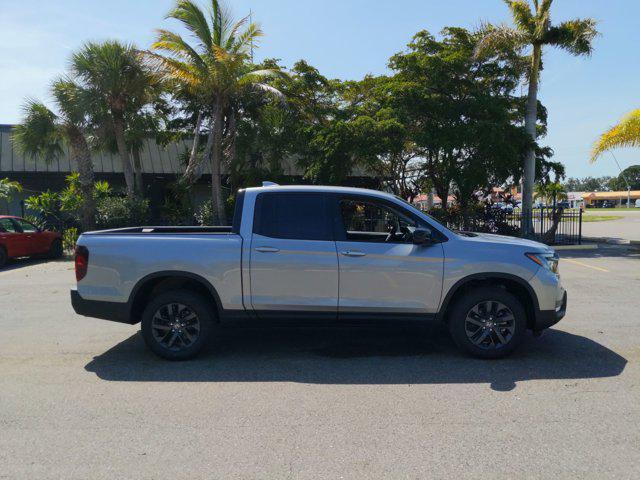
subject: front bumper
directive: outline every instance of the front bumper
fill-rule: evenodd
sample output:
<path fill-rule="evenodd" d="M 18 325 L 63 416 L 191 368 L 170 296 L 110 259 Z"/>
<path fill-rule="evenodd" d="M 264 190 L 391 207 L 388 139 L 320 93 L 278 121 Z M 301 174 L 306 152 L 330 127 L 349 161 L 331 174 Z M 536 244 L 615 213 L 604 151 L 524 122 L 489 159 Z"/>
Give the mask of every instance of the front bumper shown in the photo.
<path fill-rule="evenodd" d="M 567 307 L 567 292 L 565 291 L 560 304 L 553 310 L 541 310 L 537 312 L 534 330 L 537 331 L 543 330 L 556 324 L 565 316 Z"/>
<path fill-rule="evenodd" d="M 76 289 L 71 289 L 70 293 L 71 301 L 74 311 L 80 315 L 123 323 L 130 323 L 130 311 L 128 303 L 109 302 L 83 299 Z"/>

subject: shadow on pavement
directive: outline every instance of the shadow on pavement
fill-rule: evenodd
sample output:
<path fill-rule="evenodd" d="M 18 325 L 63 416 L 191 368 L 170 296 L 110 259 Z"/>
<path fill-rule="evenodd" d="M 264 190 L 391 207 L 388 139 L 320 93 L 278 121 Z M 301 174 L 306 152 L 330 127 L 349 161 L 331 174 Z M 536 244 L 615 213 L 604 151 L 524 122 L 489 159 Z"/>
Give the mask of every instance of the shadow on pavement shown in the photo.
<path fill-rule="evenodd" d="M 64 257 L 57 259 L 53 259 L 42 257 L 22 257 L 15 259 L 9 259 L 5 265 L 0 268 L 0 272 L 5 272 L 15 270 L 26 267 L 31 266 L 47 263 L 56 262 L 62 262 L 70 260 L 68 257 Z"/>
<path fill-rule="evenodd" d="M 587 338 L 556 330 L 548 330 L 540 340 L 529 336 L 516 354 L 503 360 L 489 361 L 470 358 L 460 354 L 440 324 L 396 330 L 378 328 L 328 329 L 236 329 L 223 331 L 215 345 L 195 360 L 184 362 L 170 362 L 159 359 L 147 350 L 139 334 L 134 335 L 93 359 L 85 368 L 102 379 L 113 381 L 189 382 L 291 382 L 321 384 L 419 384 L 486 383 L 499 392 L 513 390 L 518 381 L 542 379 L 578 379 L 612 377 L 620 374 L 625 369 L 626 359 L 596 342 Z"/>

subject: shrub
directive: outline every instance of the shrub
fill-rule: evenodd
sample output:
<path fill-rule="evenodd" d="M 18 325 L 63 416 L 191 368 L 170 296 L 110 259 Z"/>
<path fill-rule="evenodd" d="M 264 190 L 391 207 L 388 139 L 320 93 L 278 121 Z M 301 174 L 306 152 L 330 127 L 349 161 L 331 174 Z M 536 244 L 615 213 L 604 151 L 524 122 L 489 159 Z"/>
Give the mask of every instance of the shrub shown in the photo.
<path fill-rule="evenodd" d="M 207 201 L 198 208 L 195 213 L 194 217 L 197 223 L 202 226 L 207 225 L 213 225 L 214 213 L 213 203 L 211 201 Z"/>
<path fill-rule="evenodd" d="M 102 229 L 144 225 L 148 221 L 149 209 L 149 200 L 136 198 L 131 200 L 125 197 L 108 196 L 98 200 L 96 207 L 96 220 L 97 228 Z"/>
<path fill-rule="evenodd" d="M 77 242 L 79 236 L 79 232 L 77 228 L 73 227 L 74 228 L 69 228 L 63 232 L 62 243 L 63 241 L 63 247 L 65 251 L 73 251 Z"/>

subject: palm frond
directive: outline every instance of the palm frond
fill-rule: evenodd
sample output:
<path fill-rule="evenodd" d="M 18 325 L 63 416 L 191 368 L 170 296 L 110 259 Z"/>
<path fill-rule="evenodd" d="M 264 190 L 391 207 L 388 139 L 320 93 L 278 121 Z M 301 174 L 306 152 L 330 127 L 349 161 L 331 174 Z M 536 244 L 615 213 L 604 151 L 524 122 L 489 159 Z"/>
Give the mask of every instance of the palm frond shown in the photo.
<path fill-rule="evenodd" d="M 42 103 L 35 100 L 28 100 L 23 108 L 23 120 L 21 124 L 17 125 L 13 128 L 12 140 L 18 151 L 33 158 L 41 156 L 48 162 L 58 157 L 62 152 L 62 140 L 59 127 L 57 123 L 59 117 Z"/>
<path fill-rule="evenodd" d="M 500 25 L 496 26 L 489 24 L 484 24 L 479 31 L 480 39 L 475 47 L 474 56 L 477 58 L 482 58 L 494 56 L 501 51 L 520 52 L 528 43 L 529 39 L 527 34 L 506 25 Z"/>
<path fill-rule="evenodd" d="M 592 19 L 576 19 L 563 22 L 557 26 L 549 28 L 543 39 L 544 43 L 566 50 L 575 55 L 591 55 L 593 48 L 593 41 L 599 34 L 596 27 L 597 23 Z"/>
<path fill-rule="evenodd" d="M 640 109 L 636 109 L 628 114 L 616 125 L 601 135 L 594 145 L 591 154 L 590 163 L 594 162 L 605 152 L 613 149 L 627 147 L 640 147 Z"/>
<path fill-rule="evenodd" d="M 224 48 L 228 49 L 232 48 L 234 44 L 239 31 L 246 23 L 249 20 L 250 16 L 248 15 L 238 21 L 233 25 L 228 33 L 227 37 L 224 42 Z"/>
<path fill-rule="evenodd" d="M 153 52 L 145 52 L 145 57 L 147 64 L 157 72 L 168 80 L 175 80 L 190 87 L 197 87 L 201 81 L 201 76 L 199 71 L 191 64 L 180 60 L 163 56 Z"/>
<path fill-rule="evenodd" d="M 260 27 L 257 23 L 250 23 L 247 27 L 241 34 L 236 37 L 234 42 L 230 50 L 236 53 L 247 53 L 251 46 L 255 46 L 257 43 L 257 39 L 263 36 L 263 32 Z"/>
<path fill-rule="evenodd" d="M 196 66 L 202 69 L 206 69 L 206 64 L 200 55 L 179 35 L 170 31 L 162 29 L 157 29 L 157 40 L 150 46 L 154 50 L 161 50 L 180 58 L 191 61 Z"/>
<path fill-rule="evenodd" d="M 528 35 L 533 36 L 535 32 L 536 24 L 535 17 L 531 10 L 530 6 L 526 0 L 505 0 L 505 2 L 508 6 L 511 12 L 514 22 L 519 29 L 527 33 Z"/>
<path fill-rule="evenodd" d="M 210 51 L 213 40 L 212 33 L 205 14 L 199 6 L 190 0 L 178 0 L 176 5 L 166 16 L 166 18 L 172 18 L 180 21 L 186 28 L 192 32 L 199 41 L 205 51 Z M 212 0 L 213 4 L 217 4 L 217 0 Z"/>

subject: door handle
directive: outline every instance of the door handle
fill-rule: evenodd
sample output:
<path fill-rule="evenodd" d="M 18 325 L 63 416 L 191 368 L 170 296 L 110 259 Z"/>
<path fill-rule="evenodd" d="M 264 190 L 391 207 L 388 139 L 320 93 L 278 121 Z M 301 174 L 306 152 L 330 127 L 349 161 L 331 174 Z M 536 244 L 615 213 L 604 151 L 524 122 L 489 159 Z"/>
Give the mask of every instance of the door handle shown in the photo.
<path fill-rule="evenodd" d="M 366 255 L 366 253 L 359 251 L 348 250 L 346 251 L 342 251 L 341 254 L 345 256 L 354 257 L 361 257 Z"/>
<path fill-rule="evenodd" d="M 255 251 L 265 253 L 275 253 L 280 251 L 280 249 L 274 247 L 263 246 L 255 248 Z"/>

